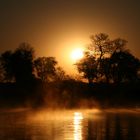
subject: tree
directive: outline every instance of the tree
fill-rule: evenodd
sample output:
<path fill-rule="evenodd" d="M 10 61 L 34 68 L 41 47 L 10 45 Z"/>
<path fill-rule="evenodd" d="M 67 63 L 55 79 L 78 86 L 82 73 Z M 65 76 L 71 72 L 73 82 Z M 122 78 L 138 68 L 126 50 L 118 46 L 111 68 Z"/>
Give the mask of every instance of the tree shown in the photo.
<path fill-rule="evenodd" d="M 108 35 L 104 33 L 100 33 L 100 34 L 93 35 L 90 37 L 91 41 L 91 43 L 87 48 L 85 52 L 85 55 L 83 59 L 81 60 L 76 64 L 79 72 L 83 72 L 84 76 L 84 78 L 87 78 L 89 82 L 89 83 L 93 82 L 93 79 L 97 79 L 96 80 L 100 78 L 104 75 L 106 76 L 108 75 L 104 73 L 106 72 L 107 74 L 107 66 L 106 68 L 104 67 L 107 62 L 109 61 L 105 61 L 108 59 L 104 59 L 110 56 L 112 51 L 112 44 L 111 40 L 110 40 Z M 107 78 L 108 80 L 108 77 Z"/>
<path fill-rule="evenodd" d="M 98 68 L 99 68 L 98 70 L 100 74 L 101 78 L 103 76 L 105 76 L 107 84 L 111 79 L 111 60 L 110 60 L 112 56 L 116 53 L 120 52 L 120 51 L 124 52 L 127 51 L 125 47 L 127 42 L 126 40 L 119 38 L 112 40 L 108 40 L 109 47 L 107 48 L 106 55 L 107 53 L 106 57 L 102 57 L 104 58 L 97 60 L 101 62 L 98 63 Z M 104 52 L 103 54 L 105 54 Z M 104 49 L 105 51 L 105 48 Z"/>
<path fill-rule="evenodd" d="M 97 59 L 99 60 L 99 63 L 101 59 L 106 56 L 109 55 L 112 49 L 112 44 L 110 40 L 108 35 L 104 33 L 98 33 L 100 34 L 93 35 L 90 37 L 91 41 L 91 43 L 88 48 L 96 58 Z"/>
<path fill-rule="evenodd" d="M 33 77 L 33 63 L 34 53 L 34 49 L 29 45 L 31 44 L 26 43 L 22 43 L 14 52 L 8 51 L 4 52 L 1 56 L 2 64 L 2 66 L 5 72 L 5 75 L 6 79 L 15 79 L 17 83 L 28 84 L 26 83 L 30 82 Z"/>
<path fill-rule="evenodd" d="M 119 38 L 112 40 L 111 41 L 108 35 L 104 33 L 100 33 L 100 34 L 93 35 L 89 38 L 91 39 L 91 44 L 86 48 L 85 53 L 86 54 L 83 59 L 82 59 L 76 64 L 79 72 L 80 74 L 81 72 L 84 74 L 84 78 L 86 78 L 91 81 L 90 82 L 94 79 L 98 80 L 104 78 L 105 76 L 106 82 L 108 82 L 113 79 L 114 82 L 117 82 L 128 79 L 136 79 L 137 74 L 139 67 L 139 60 L 132 55 L 133 54 L 128 53 L 128 51 L 125 46 L 126 46 L 127 42 L 126 40 Z M 124 72 L 128 69 L 130 69 L 126 72 Z M 131 64 L 131 69 L 130 67 Z"/>
<path fill-rule="evenodd" d="M 89 55 L 85 55 L 85 57 L 80 60 L 80 61 L 75 64 L 77 67 L 79 73 L 82 73 L 84 78 L 88 79 L 89 84 L 93 83 L 93 79 L 96 78 L 97 74 L 97 68 L 96 70 L 97 64 L 97 63 L 95 59 L 95 57 Z"/>
<path fill-rule="evenodd" d="M 108 72 L 107 68 L 109 67 L 104 67 L 106 63 L 108 66 L 109 64 L 108 62 L 110 61 L 107 61 L 107 59 L 111 54 L 113 50 L 113 45 L 111 40 L 110 40 L 108 35 L 104 33 L 98 33 L 100 34 L 93 35 L 90 37 L 91 41 L 91 43 L 87 49 L 86 51 L 90 52 L 90 54 L 94 57 L 95 57 L 96 65 L 96 69 L 97 73 L 96 71 L 97 76 L 96 74 L 97 79 L 99 79 L 104 76 L 105 76 L 108 81 L 107 70 Z M 107 73 L 104 73 L 105 72 Z"/>
<path fill-rule="evenodd" d="M 31 46 L 30 44 L 26 43 L 22 43 L 15 51 L 13 54 L 13 60 L 12 58 L 13 64 L 14 75 L 15 77 L 17 82 L 25 82 L 30 81 L 33 77 L 33 64 L 34 54 L 34 50 Z"/>
<path fill-rule="evenodd" d="M 55 71 L 56 71 L 55 67 L 57 64 L 57 62 L 54 57 L 41 57 L 37 58 L 34 62 L 34 64 L 38 77 L 44 82 L 46 82 L 53 78 L 54 74 L 55 76 Z"/>
<path fill-rule="evenodd" d="M 125 81 L 136 81 L 138 77 L 138 75 L 137 75 L 140 68 L 140 60 L 134 57 L 130 52 L 126 51 L 121 51 L 117 52 L 113 53 L 113 54 L 110 59 L 111 64 L 110 71 L 112 78 L 115 83 L 119 83 Z"/>
<path fill-rule="evenodd" d="M 100 68 L 99 71 L 102 78 L 103 76 L 108 84 L 111 78 L 110 69 L 110 58 L 103 58 L 100 63 Z"/>
<path fill-rule="evenodd" d="M 14 77 L 13 71 L 13 67 L 12 63 L 13 65 L 12 58 L 12 52 L 10 51 L 4 51 L 6 52 L 2 53 L 0 58 L 1 64 L 1 70 L 3 70 L 3 74 L 4 78 L 3 80 L 6 82 L 10 82 L 14 80 L 12 79 L 16 79 Z"/>
<path fill-rule="evenodd" d="M 55 75 L 55 80 L 58 81 L 62 81 L 67 79 L 67 76 L 64 70 L 62 69 L 64 68 L 58 67 L 57 66 L 55 73 L 56 77 Z"/>
<path fill-rule="evenodd" d="M 126 48 L 125 47 L 127 43 L 127 41 L 123 39 L 119 38 L 116 39 L 115 38 L 112 42 L 111 40 L 112 46 L 112 51 L 111 55 L 114 53 L 122 51 L 126 51 Z"/>

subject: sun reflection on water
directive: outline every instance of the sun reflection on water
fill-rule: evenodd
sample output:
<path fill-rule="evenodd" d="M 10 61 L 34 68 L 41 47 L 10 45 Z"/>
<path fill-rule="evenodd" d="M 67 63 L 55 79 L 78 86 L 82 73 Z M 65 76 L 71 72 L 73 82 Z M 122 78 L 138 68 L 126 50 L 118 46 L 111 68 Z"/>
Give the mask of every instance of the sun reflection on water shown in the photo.
<path fill-rule="evenodd" d="M 74 115 L 74 140 L 82 140 L 82 126 L 83 114 L 79 112 L 75 112 Z"/>

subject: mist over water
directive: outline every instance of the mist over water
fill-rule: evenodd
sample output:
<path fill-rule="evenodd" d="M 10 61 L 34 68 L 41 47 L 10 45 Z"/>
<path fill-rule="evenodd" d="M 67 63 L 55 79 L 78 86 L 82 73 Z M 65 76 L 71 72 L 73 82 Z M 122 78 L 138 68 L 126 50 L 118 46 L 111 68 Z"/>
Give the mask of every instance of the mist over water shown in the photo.
<path fill-rule="evenodd" d="M 6 111 L 0 113 L 0 140 L 139 140 L 140 136 L 139 132 L 140 128 L 140 114 L 138 111 L 120 110 L 111 110 L 103 111 L 95 109 L 90 110 L 54 110 L 56 111 L 48 110 L 32 111 L 28 110 L 24 110 Z"/>

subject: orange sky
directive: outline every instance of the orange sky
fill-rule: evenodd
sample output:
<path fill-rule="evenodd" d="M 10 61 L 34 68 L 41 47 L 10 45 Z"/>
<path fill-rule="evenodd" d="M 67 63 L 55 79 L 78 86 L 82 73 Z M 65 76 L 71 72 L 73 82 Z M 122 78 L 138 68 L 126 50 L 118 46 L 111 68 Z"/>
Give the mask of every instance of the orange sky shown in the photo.
<path fill-rule="evenodd" d="M 37 56 L 54 56 L 62 67 L 69 72 L 73 70 L 72 63 L 69 59 L 70 52 L 73 48 L 86 45 L 86 44 L 90 43 L 89 36 L 92 34 L 103 32 L 109 34 L 112 39 L 119 37 L 123 38 L 128 40 L 128 47 L 131 51 L 135 55 L 140 58 L 140 38 L 139 40 L 140 32 L 139 26 L 140 24 L 140 16 L 139 12 L 140 6 L 140 1 L 136 0 L 78 0 L 20 0 L 0 0 L 0 52 L 10 49 L 14 49 L 22 42 L 28 42 L 35 48 Z"/>

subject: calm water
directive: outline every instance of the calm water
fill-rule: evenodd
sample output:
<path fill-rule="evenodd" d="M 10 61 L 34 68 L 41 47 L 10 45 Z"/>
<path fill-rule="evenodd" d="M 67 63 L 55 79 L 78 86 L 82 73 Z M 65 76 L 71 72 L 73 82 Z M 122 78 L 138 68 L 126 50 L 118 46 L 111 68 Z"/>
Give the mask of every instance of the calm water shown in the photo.
<path fill-rule="evenodd" d="M 106 111 L 88 110 L 84 111 L 78 110 L 80 111 L 43 111 L 37 112 L 21 111 L 1 112 L 0 115 L 0 140 L 140 140 L 140 113 L 123 111 L 110 111 L 104 112 Z"/>

